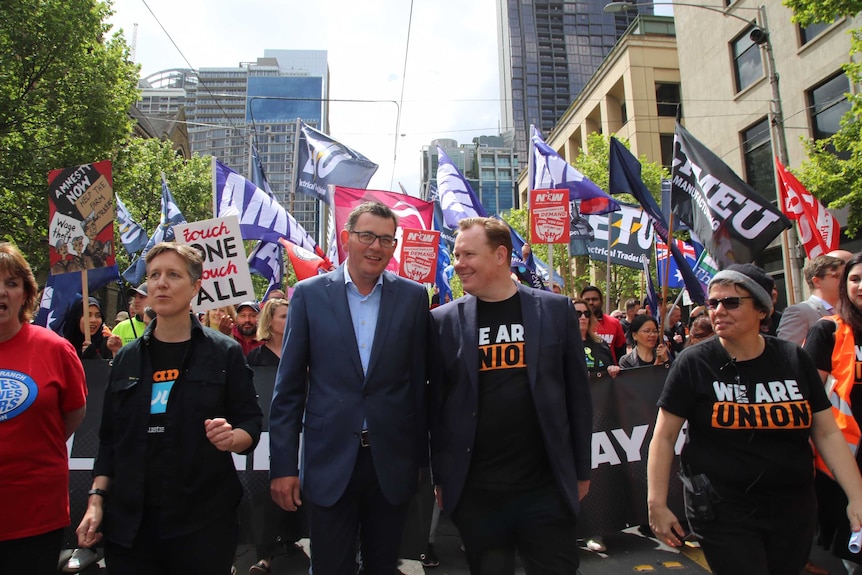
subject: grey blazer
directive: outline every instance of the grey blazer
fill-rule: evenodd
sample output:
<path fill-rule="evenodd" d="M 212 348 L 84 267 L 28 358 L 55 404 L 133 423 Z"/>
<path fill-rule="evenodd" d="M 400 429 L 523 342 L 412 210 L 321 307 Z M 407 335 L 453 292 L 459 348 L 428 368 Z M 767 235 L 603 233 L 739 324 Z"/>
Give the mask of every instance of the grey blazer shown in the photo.
<path fill-rule="evenodd" d="M 777 330 L 777 336 L 781 339 L 792 342 L 801 346 L 807 335 L 810 327 L 819 319 L 831 314 L 826 308 L 821 300 L 815 296 L 810 296 L 808 300 L 788 307 L 784 311 Z"/>

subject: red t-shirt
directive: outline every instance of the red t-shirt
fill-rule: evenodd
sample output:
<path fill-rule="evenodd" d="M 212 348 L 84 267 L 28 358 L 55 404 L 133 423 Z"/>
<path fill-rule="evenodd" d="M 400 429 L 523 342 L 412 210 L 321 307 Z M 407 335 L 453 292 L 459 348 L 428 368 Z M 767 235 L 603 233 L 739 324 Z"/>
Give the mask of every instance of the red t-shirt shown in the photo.
<path fill-rule="evenodd" d="M 87 391 L 84 370 L 71 343 L 49 330 L 25 323 L 15 336 L 0 344 L 0 503 L 0 541 L 16 539 L 43 534 L 69 525 L 69 470 L 63 414 L 85 406 Z"/>
<path fill-rule="evenodd" d="M 615 318 L 607 314 L 603 314 L 601 319 L 596 322 L 594 332 L 607 343 L 611 351 L 614 363 L 617 364 L 620 358 L 617 357 L 616 350 L 626 345 L 625 334 L 619 321 Z"/>

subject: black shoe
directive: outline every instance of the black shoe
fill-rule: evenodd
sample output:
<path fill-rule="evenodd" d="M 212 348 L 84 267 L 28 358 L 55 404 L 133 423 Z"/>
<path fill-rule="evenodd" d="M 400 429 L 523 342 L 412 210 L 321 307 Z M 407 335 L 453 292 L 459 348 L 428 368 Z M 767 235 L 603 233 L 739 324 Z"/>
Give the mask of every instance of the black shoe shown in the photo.
<path fill-rule="evenodd" d="M 433 547 L 433 544 L 429 543 L 427 549 L 425 553 L 420 554 L 420 559 L 424 568 L 432 568 L 436 567 L 440 564 Z"/>

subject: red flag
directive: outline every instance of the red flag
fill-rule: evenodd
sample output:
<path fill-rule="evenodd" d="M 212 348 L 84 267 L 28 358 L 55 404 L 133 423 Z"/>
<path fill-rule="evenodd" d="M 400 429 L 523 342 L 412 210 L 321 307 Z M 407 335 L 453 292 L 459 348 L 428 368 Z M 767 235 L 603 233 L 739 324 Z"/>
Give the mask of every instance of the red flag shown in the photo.
<path fill-rule="evenodd" d="M 299 281 L 318 275 L 319 270 L 327 271 L 332 266 L 327 260 L 283 238 L 279 238 L 279 242 L 285 249 Z"/>
<path fill-rule="evenodd" d="M 408 195 L 388 191 L 348 188 L 335 185 L 334 202 L 335 222 L 336 230 L 343 230 L 351 210 L 362 203 L 369 201 L 377 201 L 389 207 L 398 218 L 399 222 L 396 237 L 401 238 L 403 228 L 426 230 L 433 229 L 433 218 L 434 204 Z M 396 274 L 399 268 L 400 254 L 400 248 L 386 268 Z M 340 234 L 336 233 L 339 261 L 344 261 L 347 255 L 340 239 Z"/>
<path fill-rule="evenodd" d="M 780 162 L 776 156 L 775 161 L 780 183 L 780 206 L 783 213 L 789 218 L 797 221 L 802 243 L 809 258 L 813 258 L 839 248 L 840 227 L 832 214 L 827 211 L 822 204 L 807 191 L 804 187 Z"/>

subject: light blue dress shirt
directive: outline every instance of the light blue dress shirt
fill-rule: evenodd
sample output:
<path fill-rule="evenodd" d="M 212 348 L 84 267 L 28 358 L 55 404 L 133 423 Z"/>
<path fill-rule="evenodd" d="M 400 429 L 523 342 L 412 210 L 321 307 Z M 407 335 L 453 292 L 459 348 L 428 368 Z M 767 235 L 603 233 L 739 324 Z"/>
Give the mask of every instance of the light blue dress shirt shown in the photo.
<path fill-rule="evenodd" d="M 369 295 L 363 296 L 358 290 L 349 273 L 346 263 L 344 269 L 345 284 L 349 308 L 364 375 L 367 374 L 368 365 L 375 335 L 381 300 L 383 279 L 383 273 L 378 278 L 376 284 Z"/>

